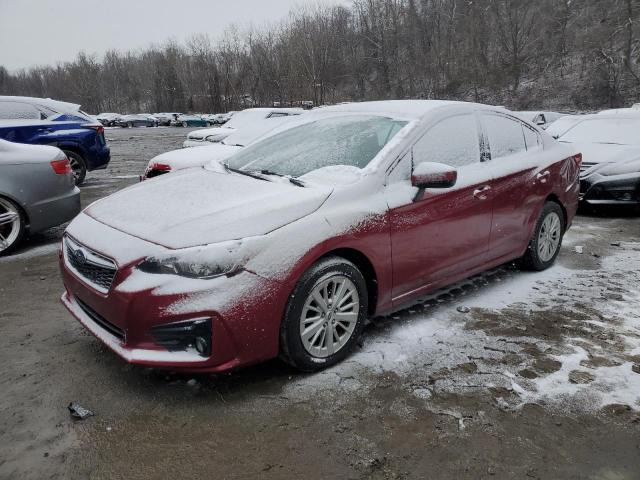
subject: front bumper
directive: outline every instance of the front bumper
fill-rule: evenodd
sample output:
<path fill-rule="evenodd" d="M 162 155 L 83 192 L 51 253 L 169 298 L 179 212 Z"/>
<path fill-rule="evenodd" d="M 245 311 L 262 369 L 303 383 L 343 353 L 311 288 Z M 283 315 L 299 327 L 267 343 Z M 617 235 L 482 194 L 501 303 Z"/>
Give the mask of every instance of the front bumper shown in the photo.
<path fill-rule="evenodd" d="M 61 300 L 72 315 L 111 350 L 127 362 L 166 369 L 199 372 L 220 372 L 274 358 L 278 354 L 280 323 L 289 292 L 279 283 L 245 271 L 229 277 L 220 277 L 209 280 L 195 280 L 164 274 L 150 274 L 139 271 L 135 266 L 141 259 L 126 259 L 121 263 L 116 260 L 118 269 L 107 292 L 101 292 L 69 265 L 65 252 L 60 251 L 60 263 L 65 290 Z M 210 319 L 210 356 L 204 357 L 193 348 L 169 349 L 158 340 L 158 327 L 198 319 Z M 106 245 L 121 245 L 128 242 L 118 241 L 114 230 L 107 227 L 102 232 Z M 129 239 L 128 251 L 140 251 L 140 239 Z M 96 253 L 114 258 L 113 253 L 95 248 Z M 149 246 L 149 254 L 154 253 Z"/>
<path fill-rule="evenodd" d="M 640 205 L 640 173 L 614 176 L 607 176 L 597 173 L 593 173 L 580 179 L 580 200 L 592 205 Z"/>

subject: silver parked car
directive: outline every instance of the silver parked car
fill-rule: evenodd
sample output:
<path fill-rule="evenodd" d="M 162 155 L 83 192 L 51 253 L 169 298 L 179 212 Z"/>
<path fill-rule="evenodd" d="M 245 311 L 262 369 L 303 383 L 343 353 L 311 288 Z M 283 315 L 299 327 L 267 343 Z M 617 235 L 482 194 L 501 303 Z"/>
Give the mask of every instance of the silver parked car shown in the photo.
<path fill-rule="evenodd" d="M 80 210 L 80 190 L 76 187 L 69 159 L 60 149 L 50 146 L 21 144 L 0 140 L 0 256 L 8 253 L 15 248 L 28 233 L 35 233 L 71 220 Z"/>

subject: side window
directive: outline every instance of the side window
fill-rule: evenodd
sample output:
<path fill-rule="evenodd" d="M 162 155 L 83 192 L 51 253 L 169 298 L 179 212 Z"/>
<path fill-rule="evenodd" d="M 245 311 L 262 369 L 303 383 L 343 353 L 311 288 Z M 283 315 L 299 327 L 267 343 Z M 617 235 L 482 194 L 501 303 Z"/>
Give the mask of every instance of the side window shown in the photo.
<path fill-rule="evenodd" d="M 491 154 L 492 159 L 510 156 L 527 150 L 521 122 L 515 120 L 502 115 L 490 114 L 483 114 L 483 122 L 488 135 Z"/>
<path fill-rule="evenodd" d="M 0 102 L 0 119 L 12 119 L 16 120 L 29 119 L 41 119 L 40 113 L 33 105 L 26 103 L 7 101 L 5 102 Z"/>
<path fill-rule="evenodd" d="M 426 133 L 413 147 L 413 161 L 414 165 L 425 161 L 436 162 L 458 167 L 480 162 L 479 136 L 476 120 L 474 114 L 464 114 L 447 118 L 432 127 Z"/>
<path fill-rule="evenodd" d="M 527 151 L 534 150 L 541 146 L 541 140 L 539 134 L 528 126 L 523 124 L 522 128 L 524 135 L 526 146 Z"/>

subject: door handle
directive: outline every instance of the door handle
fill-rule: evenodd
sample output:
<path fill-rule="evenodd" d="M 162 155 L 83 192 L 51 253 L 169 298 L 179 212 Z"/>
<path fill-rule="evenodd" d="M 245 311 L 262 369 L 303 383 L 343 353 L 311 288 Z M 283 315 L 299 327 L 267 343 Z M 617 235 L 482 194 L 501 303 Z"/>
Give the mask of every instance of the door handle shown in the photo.
<path fill-rule="evenodd" d="M 484 201 L 487 197 L 486 193 L 492 188 L 488 185 L 486 185 L 474 190 L 473 195 L 474 197 L 479 199 Z"/>
<path fill-rule="evenodd" d="M 541 183 L 546 183 L 548 177 L 550 176 L 550 172 L 547 170 L 543 172 L 537 174 L 536 177 Z"/>

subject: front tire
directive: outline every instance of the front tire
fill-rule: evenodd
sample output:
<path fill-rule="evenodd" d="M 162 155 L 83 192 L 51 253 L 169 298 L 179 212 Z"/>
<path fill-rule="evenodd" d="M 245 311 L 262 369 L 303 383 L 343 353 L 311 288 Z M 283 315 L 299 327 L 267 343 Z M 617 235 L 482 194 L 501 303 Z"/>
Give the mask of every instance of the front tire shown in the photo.
<path fill-rule="evenodd" d="M 21 243 L 26 231 L 26 220 L 20 208 L 13 202 L 0 196 L 0 256 L 6 255 L 15 249 Z"/>
<path fill-rule="evenodd" d="M 76 186 L 80 186 L 84 181 L 86 176 L 87 170 L 87 166 L 82 156 L 81 156 L 75 152 L 67 150 L 63 150 L 70 162 L 74 177 Z"/>
<path fill-rule="evenodd" d="M 530 270 L 539 271 L 549 268 L 555 261 L 559 253 L 565 229 L 564 214 L 561 207 L 556 202 L 548 201 L 544 206 L 535 228 L 525 255 L 521 259 L 521 266 L 526 269 Z"/>
<path fill-rule="evenodd" d="M 352 351 L 362 332 L 368 311 L 368 296 L 366 283 L 361 273 L 354 264 L 340 257 L 331 256 L 318 261 L 300 279 L 288 301 L 280 331 L 281 358 L 299 370 L 308 372 L 317 371 L 340 362 Z"/>

